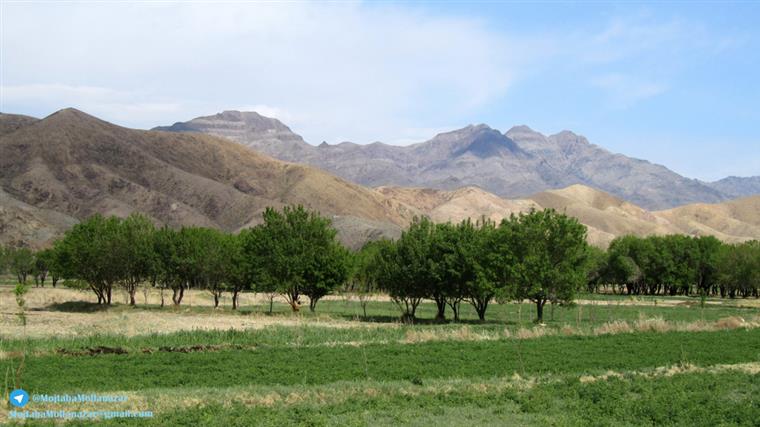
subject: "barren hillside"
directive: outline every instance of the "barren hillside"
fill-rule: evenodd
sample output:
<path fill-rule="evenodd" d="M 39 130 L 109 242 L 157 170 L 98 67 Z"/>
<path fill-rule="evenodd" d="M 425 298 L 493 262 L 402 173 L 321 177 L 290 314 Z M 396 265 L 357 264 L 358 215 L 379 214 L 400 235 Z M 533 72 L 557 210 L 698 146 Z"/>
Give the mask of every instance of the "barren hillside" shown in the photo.
<path fill-rule="evenodd" d="M 96 213 L 124 216 L 134 211 L 144 212 L 157 222 L 175 226 L 191 224 L 235 230 L 246 224 L 257 223 L 264 207 L 288 204 L 303 204 L 330 216 L 354 217 L 382 223 L 404 224 L 406 220 L 395 204 L 376 191 L 359 186 L 310 167 L 274 160 L 225 139 L 207 135 L 134 130 L 113 125 L 73 109 L 66 109 L 0 137 L 0 183 L 6 194 L 30 206 L 58 212 L 80 220 Z"/>

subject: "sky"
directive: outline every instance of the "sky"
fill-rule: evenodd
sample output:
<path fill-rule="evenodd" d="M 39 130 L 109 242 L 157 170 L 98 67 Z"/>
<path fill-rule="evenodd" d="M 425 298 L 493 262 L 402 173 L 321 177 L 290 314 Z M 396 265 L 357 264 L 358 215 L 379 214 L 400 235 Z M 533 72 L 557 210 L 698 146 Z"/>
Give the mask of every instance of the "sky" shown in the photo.
<path fill-rule="evenodd" d="M 662 164 L 685 176 L 709 181 L 724 177 L 760 175 L 760 2 L 417 2 L 20 2 L 0 1 L 0 111 L 43 117 L 61 108 L 74 107 L 119 125 L 146 129 L 232 109 L 252 111 L 280 119 L 312 144 L 341 142 L 406 144 L 428 140 L 438 133 L 482 122 L 502 131 L 521 123 L 547 135 L 570 129 L 608 150 Z"/>

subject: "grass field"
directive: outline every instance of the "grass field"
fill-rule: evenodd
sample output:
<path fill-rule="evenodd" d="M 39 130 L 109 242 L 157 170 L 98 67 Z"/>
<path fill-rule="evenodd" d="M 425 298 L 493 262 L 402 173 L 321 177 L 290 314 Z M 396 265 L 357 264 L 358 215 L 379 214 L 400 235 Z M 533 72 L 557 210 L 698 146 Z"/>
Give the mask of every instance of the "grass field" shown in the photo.
<path fill-rule="evenodd" d="M 482 324 L 470 307 L 463 310 L 461 323 L 434 324 L 434 304 L 421 305 L 418 325 L 401 325 L 395 305 L 381 296 L 369 303 L 366 318 L 356 300 L 337 296 L 319 303 L 316 313 L 290 313 L 287 305 L 276 301 L 272 315 L 264 297 L 246 294 L 240 311 L 211 308 L 210 294 L 191 292 L 182 308 L 159 307 L 156 293 L 138 298 L 138 306 L 97 307 L 89 294 L 71 290 L 32 289 L 28 297 L 27 326 L 20 326 L 10 286 L 0 286 L 0 371 L 11 384 L 17 372 L 22 386 L 33 395 L 95 393 L 128 396 L 124 403 L 29 403 L 28 410 L 152 410 L 152 419 L 99 419 L 101 425 L 401 425 L 655 425 L 756 425 L 760 417 L 760 310 L 756 300 L 710 300 L 704 305 L 690 298 L 630 298 L 623 296 L 582 296 L 574 307 L 557 307 L 544 326 L 532 324 L 532 304 L 493 304 Z M 8 418 L 10 407 L 2 405 L 0 423 L 16 423 Z M 28 425 L 51 425 L 53 421 L 34 421 Z M 88 425 L 90 421 L 69 421 L 70 425 Z"/>

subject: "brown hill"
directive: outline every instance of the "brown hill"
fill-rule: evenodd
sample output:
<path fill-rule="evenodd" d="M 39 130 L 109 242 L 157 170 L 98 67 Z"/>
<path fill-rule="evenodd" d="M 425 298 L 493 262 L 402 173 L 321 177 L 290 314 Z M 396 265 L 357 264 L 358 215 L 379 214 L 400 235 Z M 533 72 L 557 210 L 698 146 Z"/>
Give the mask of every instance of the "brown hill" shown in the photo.
<path fill-rule="evenodd" d="M 593 244 L 604 247 L 616 236 L 632 234 L 641 236 L 671 234 L 677 233 L 697 236 L 704 235 L 713 235 L 727 242 L 736 242 L 760 238 L 760 195 L 716 204 L 698 204 L 688 205 L 664 211 L 651 212 L 598 190 L 580 185 L 574 185 L 563 189 L 541 192 L 530 198 L 545 208 L 552 208 L 577 218 L 588 227 L 589 241 Z"/>
<path fill-rule="evenodd" d="M 654 213 L 660 217 L 667 219 L 685 233 L 696 235 L 713 235 L 728 241 L 740 241 L 760 238 L 760 196 L 751 196 L 717 204 L 693 204 Z"/>
<path fill-rule="evenodd" d="M 13 132 L 21 128 L 34 123 L 39 120 L 29 116 L 22 115 L 0 113 L 0 137 Z"/>
<path fill-rule="evenodd" d="M 564 189 L 547 191 L 533 195 L 531 199 L 545 208 L 552 208 L 577 218 L 588 227 L 589 240 L 593 245 L 606 246 L 617 236 L 629 234 L 643 235 L 676 233 L 680 231 L 666 221 L 639 207 L 603 192 L 583 185 L 573 185 Z"/>
<path fill-rule="evenodd" d="M 325 214 L 393 224 L 405 224 L 404 208 L 375 191 L 348 182 L 313 168 L 275 160 L 222 138 L 206 135 L 134 130 L 116 126 L 73 109 L 66 109 L 0 137 L 0 184 L 6 193 L 27 205 L 64 214 L 80 220 L 96 213 L 124 216 L 134 211 L 144 212 L 157 222 L 175 226 L 191 224 L 235 230 L 258 221 L 262 210 L 269 205 L 277 207 L 287 204 L 302 204 Z"/>
<path fill-rule="evenodd" d="M 37 208 L 15 199 L 0 189 L 0 235 L 2 239 L 0 243 L 11 246 L 26 246 L 31 243 L 35 248 L 41 243 L 47 242 L 62 234 L 68 229 L 78 222 L 75 218 L 52 210 Z"/>
<path fill-rule="evenodd" d="M 427 216 L 435 222 L 459 222 L 467 218 L 477 220 L 484 216 L 489 219 L 498 222 L 514 213 L 526 212 L 532 209 L 541 209 L 539 205 L 533 201 L 520 199 L 504 199 L 476 187 L 467 187 L 452 191 L 418 188 L 390 187 L 377 187 L 378 191 L 392 199 L 416 209 L 419 213 Z"/>

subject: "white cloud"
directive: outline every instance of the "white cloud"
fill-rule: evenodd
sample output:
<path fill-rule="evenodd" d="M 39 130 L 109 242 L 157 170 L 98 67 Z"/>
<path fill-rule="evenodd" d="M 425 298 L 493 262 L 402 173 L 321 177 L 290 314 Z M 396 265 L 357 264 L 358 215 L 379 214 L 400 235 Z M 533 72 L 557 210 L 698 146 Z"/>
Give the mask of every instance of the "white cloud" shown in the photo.
<path fill-rule="evenodd" d="M 282 119 L 309 141 L 352 139 L 358 142 L 395 139 L 399 130 L 414 127 L 419 116 L 435 117 L 434 125 L 482 106 L 504 95 L 513 81 L 524 46 L 514 45 L 476 20 L 435 15 L 418 9 L 393 6 L 349 3 L 318 4 L 300 3 L 85 4 L 41 5 L 21 3 L 3 4 L 3 108 L 31 105 L 44 106 L 52 110 L 72 105 L 135 126 L 149 127 L 245 105 Z"/>
<path fill-rule="evenodd" d="M 89 86 L 73 86 L 61 84 L 30 84 L 24 85 L 0 86 L 0 110 L 6 111 L 7 106 L 33 109 L 41 105 L 49 106 L 55 109 L 66 107 L 74 107 L 94 115 L 108 118 L 118 123 L 128 125 L 152 120 L 158 117 L 169 117 L 181 111 L 180 103 L 162 101 L 157 99 L 147 99 L 138 93 L 120 91 L 108 88 Z"/>
<path fill-rule="evenodd" d="M 519 35 L 474 18 L 434 12 L 429 8 L 381 3 L 261 3 L 245 2 L 25 3 L 3 2 L 0 45 L 0 110 L 42 115 L 70 105 L 119 124 L 147 128 L 231 109 L 252 110 L 278 118 L 311 143 L 350 141 L 364 143 L 378 140 L 401 144 L 428 139 L 438 132 L 465 125 L 466 117 L 481 122 L 480 113 L 503 109 L 514 86 L 527 82 L 522 99 L 544 108 L 541 90 L 558 94 L 566 99 L 592 86 L 591 101 L 600 93 L 616 110 L 658 96 L 677 84 L 678 58 L 732 47 L 731 38 L 715 38 L 696 24 L 678 20 L 654 20 L 645 15 L 614 17 L 596 27 L 537 28 Z M 562 115 L 558 127 L 567 128 L 572 117 Z M 511 126 L 512 117 L 502 119 Z"/>

